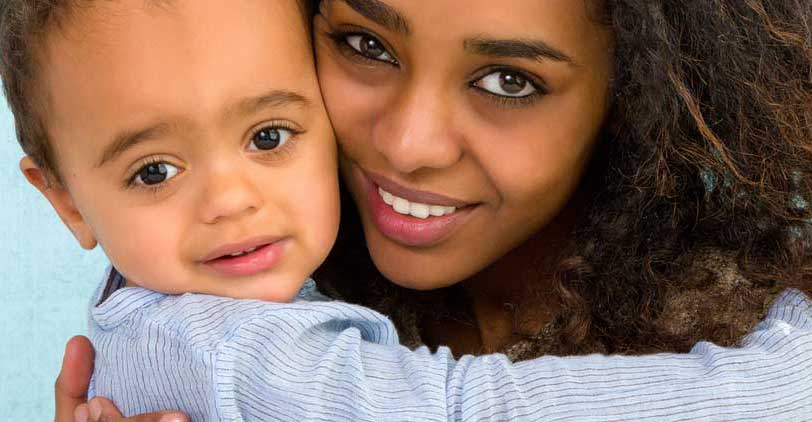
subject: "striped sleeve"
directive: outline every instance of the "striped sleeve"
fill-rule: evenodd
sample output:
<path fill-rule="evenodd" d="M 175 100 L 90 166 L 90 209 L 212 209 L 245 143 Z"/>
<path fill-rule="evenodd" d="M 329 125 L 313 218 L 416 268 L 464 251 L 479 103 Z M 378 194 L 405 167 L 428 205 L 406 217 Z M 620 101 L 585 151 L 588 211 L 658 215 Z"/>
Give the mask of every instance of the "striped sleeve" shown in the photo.
<path fill-rule="evenodd" d="M 432 354 L 425 347 L 412 351 L 399 345 L 393 326 L 384 316 L 362 307 L 336 302 L 299 302 L 288 304 L 233 300 L 201 295 L 168 296 L 142 289 L 121 289 L 92 311 L 91 339 L 97 351 L 93 382 L 95 393 L 111 398 L 126 416 L 173 408 L 186 411 L 194 422 L 219 421 L 755 421 L 810 421 L 812 413 L 812 304 L 802 293 L 789 289 L 778 298 L 764 321 L 736 348 L 722 348 L 709 343 L 699 343 L 690 353 L 625 356 L 546 357 L 514 364 L 501 355 L 466 356 L 456 361 L 445 347 Z"/>
<path fill-rule="evenodd" d="M 445 347 L 432 354 L 425 347 L 414 351 L 398 345 L 388 320 L 368 310 L 340 303 L 323 303 L 269 308 L 243 321 L 221 344 L 213 360 L 216 402 L 223 420 L 260 421 L 566 421 L 812 421 L 812 304 L 800 291 L 788 290 L 780 296 L 765 320 L 736 348 L 724 348 L 701 342 L 689 354 L 660 354 L 645 356 L 624 356 L 546 357 L 514 364 L 501 355 L 466 356 L 456 362 Z"/>

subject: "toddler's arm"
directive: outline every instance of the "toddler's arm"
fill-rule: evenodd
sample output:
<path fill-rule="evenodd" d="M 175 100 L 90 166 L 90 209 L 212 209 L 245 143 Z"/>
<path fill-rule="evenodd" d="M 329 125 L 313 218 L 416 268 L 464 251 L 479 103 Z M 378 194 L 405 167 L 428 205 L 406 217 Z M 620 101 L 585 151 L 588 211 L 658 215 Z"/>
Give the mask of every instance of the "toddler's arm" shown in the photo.
<path fill-rule="evenodd" d="M 375 338 L 385 325 L 329 320 L 329 307 L 305 312 L 295 322 L 273 312 L 245 324 L 229 341 L 219 359 L 221 409 L 227 419 L 237 414 L 262 419 L 376 421 L 388 420 L 455 421 L 501 420 L 578 421 L 661 421 L 802 420 L 812 414 L 812 307 L 809 300 L 798 291 L 788 291 L 781 297 L 764 322 L 744 340 L 742 349 L 723 348 L 707 343 L 698 344 L 689 354 L 663 354 L 631 357 L 598 355 L 566 358 L 545 357 L 512 365 L 503 355 L 467 356 L 456 362 L 445 347 L 432 355 L 425 347 L 414 351 L 398 345 L 369 343 L 365 338 Z"/>
<path fill-rule="evenodd" d="M 209 356 L 211 368 L 199 381 L 211 380 L 217 415 L 221 420 L 336 420 L 359 421 L 405 420 L 435 421 L 524 420 L 555 421 L 677 421 L 692 420 L 715 421 L 750 420 L 791 421 L 806 419 L 812 410 L 812 304 L 800 291 L 785 291 L 764 320 L 743 342 L 742 348 L 723 348 L 701 342 L 688 354 L 664 354 L 628 357 L 619 356 L 549 357 L 513 364 L 501 355 L 467 356 L 456 362 L 445 347 L 433 354 L 424 348 L 413 351 L 396 344 L 391 325 L 382 316 L 355 306 L 338 303 L 285 304 L 263 310 L 226 329 L 200 323 L 198 329 L 220 330 L 227 336 Z M 166 396 L 153 410 L 176 407 L 173 395 L 198 394 L 201 386 L 181 386 L 170 370 L 164 380 L 155 380 L 146 385 L 150 393 L 140 392 L 142 398 Z M 154 353 L 166 353 L 156 342 Z M 198 415 L 206 409 L 184 409 Z M 206 335 L 204 331 L 182 335 Z"/>

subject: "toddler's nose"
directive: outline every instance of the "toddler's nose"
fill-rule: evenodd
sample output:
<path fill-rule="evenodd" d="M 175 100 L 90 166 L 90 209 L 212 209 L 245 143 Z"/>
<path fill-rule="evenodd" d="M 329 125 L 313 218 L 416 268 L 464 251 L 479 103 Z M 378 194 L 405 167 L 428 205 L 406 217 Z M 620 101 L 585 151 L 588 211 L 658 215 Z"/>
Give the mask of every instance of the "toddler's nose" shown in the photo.
<path fill-rule="evenodd" d="M 247 214 L 255 212 L 263 206 L 263 199 L 258 187 L 245 169 L 240 166 L 219 162 L 206 171 L 208 176 L 204 178 L 199 211 L 201 221 L 207 224 L 214 224 L 222 220 L 237 219 Z"/>

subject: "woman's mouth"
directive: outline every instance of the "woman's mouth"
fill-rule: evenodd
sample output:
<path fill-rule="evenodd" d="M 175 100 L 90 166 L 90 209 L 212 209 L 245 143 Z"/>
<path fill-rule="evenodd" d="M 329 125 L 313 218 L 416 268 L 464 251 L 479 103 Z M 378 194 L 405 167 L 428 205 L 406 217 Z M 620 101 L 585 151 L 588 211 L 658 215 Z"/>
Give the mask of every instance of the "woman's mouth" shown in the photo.
<path fill-rule="evenodd" d="M 378 192 L 385 203 L 393 208 L 395 212 L 405 215 L 410 215 L 416 218 L 425 219 L 430 216 L 439 217 L 452 214 L 456 211 L 456 207 L 452 206 L 432 205 L 415 202 L 411 202 L 407 199 L 396 196 L 384 190 L 379 185 Z"/>
<path fill-rule="evenodd" d="M 477 205 L 433 193 L 413 190 L 402 186 L 380 176 L 364 172 L 358 169 L 364 184 L 367 201 L 373 223 L 384 236 L 397 243 L 414 247 L 430 247 L 447 239 L 468 217 Z"/>

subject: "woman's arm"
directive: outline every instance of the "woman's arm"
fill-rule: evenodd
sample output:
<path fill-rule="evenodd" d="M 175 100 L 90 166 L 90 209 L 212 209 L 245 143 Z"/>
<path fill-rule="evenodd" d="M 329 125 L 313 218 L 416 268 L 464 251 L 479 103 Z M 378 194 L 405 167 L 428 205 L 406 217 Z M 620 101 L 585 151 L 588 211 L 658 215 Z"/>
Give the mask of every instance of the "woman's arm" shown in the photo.
<path fill-rule="evenodd" d="M 77 408 L 86 401 L 88 387 L 93 367 L 93 348 L 87 337 L 77 336 L 72 338 L 67 342 L 60 372 L 55 383 L 55 422 L 72 422 L 74 418 L 74 413 Z"/>

